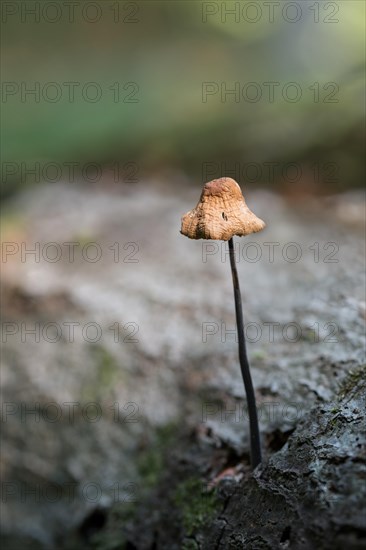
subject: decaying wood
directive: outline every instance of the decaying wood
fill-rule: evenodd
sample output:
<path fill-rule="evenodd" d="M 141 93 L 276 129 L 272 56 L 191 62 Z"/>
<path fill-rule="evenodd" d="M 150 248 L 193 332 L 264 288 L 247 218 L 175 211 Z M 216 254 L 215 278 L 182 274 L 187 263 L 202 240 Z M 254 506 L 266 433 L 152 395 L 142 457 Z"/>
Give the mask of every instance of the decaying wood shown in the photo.
<path fill-rule="evenodd" d="M 185 214 L 182 219 L 181 233 L 186 236 L 192 239 L 205 239 L 222 240 L 226 241 L 235 235 L 240 236 L 244 236 L 261 230 L 265 227 L 265 223 L 254 214 L 247 206 L 243 195 L 239 186 L 236 181 L 230 178 L 223 177 L 206 183 L 201 194 L 200 200 L 195 208 Z"/>
<path fill-rule="evenodd" d="M 237 468 L 244 457 L 237 457 L 238 464 L 233 468 L 233 454 L 231 458 L 231 467 L 225 469 L 211 486 L 207 481 L 219 451 L 207 447 L 202 439 L 194 440 L 193 436 L 176 445 L 168 460 L 164 475 L 157 485 L 155 494 L 140 508 L 136 523 L 123 528 L 129 548 L 169 550 L 191 549 L 196 550 L 344 550 L 360 550 L 365 548 L 366 537 L 365 514 L 366 491 L 365 476 L 366 471 L 365 400 L 366 391 L 365 366 L 351 372 L 338 393 L 328 402 L 319 402 L 304 417 L 279 451 L 271 455 L 253 475 L 247 473 L 236 478 Z M 180 502 L 175 498 L 178 491 L 190 476 L 201 477 L 201 485 L 192 490 L 191 483 L 184 494 L 185 500 Z"/>

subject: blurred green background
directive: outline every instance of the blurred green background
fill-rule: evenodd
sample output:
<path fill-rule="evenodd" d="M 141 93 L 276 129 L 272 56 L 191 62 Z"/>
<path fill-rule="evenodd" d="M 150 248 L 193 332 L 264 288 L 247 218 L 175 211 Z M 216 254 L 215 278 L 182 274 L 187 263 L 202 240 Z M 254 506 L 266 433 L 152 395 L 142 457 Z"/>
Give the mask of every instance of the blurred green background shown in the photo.
<path fill-rule="evenodd" d="M 0 3 L 2 32 L 1 139 L 2 195 L 2 316 L 4 320 L 3 401 L 19 411 L 4 422 L 2 470 L 5 483 L 21 485 L 29 499 L 14 493 L 5 504 L 2 519 L 6 548 L 97 548 L 92 542 L 95 527 L 103 548 L 171 547 L 155 529 L 155 516 L 166 529 L 166 518 L 179 507 L 173 495 L 185 476 L 212 476 L 213 485 L 229 476 L 246 483 L 249 436 L 241 421 L 220 418 L 211 425 L 203 422 L 203 404 L 211 403 L 228 411 L 240 404 L 242 387 L 234 338 L 223 336 L 235 322 L 226 248 L 221 247 L 209 263 L 204 261 L 202 241 L 192 242 L 180 235 L 180 217 L 197 201 L 202 183 L 223 175 L 234 177 L 241 185 L 250 207 L 269 227 L 251 243 L 261 247 L 258 262 L 242 255 L 238 268 L 244 289 L 245 320 L 280 326 L 282 338 L 253 340 L 248 345 L 259 405 L 294 405 L 299 414 L 290 423 L 284 412 L 259 417 L 267 455 L 280 449 L 304 412 L 335 397 L 339 381 L 361 362 L 365 312 L 363 249 L 364 204 L 361 190 L 364 180 L 364 69 L 365 3 L 360 0 L 234 1 L 4 0 Z M 49 404 L 86 404 L 99 401 L 104 413 L 100 423 L 87 423 L 79 412 L 73 421 L 23 420 L 22 409 L 47 411 Z M 100 509 L 107 505 L 111 531 L 101 529 L 96 501 L 82 498 L 84 487 L 95 481 L 103 488 Z M 142 492 L 126 509 L 110 492 L 137 480 Z M 113 407 L 133 403 L 138 407 L 140 421 L 116 421 Z M 212 321 L 223 330 L 215 341 L 204 342 L 202 327 Z M 83 329 L 91 323 L 103 330 L 101 342 L 85 338 Z M 155 532 L 149 545 L 134 544 L 136 531 Z M 303 335 L 294 342 L 282 329 L 291 325 L 304 327 Z M 60 339 L 53 341 L 43 331 L 48 326 L 62 327 Z M 285 255 L 289 245 L 301 251 L 299 264 Z M 138 338 L 127 343 L 125 332 L 131 326 L 139 329 Z M 174 520 L 166 531 L 179 546 Z M 101 250 L 99 259 L 90 261 L 85 250 Z M 328 339 L 330 326 L 339 328 L 339 340 Z M 77 486 L 76 499 L 67 497 L 68 484 Z M 347 524 L 352 507 L 345 521 L 349 538 L 359 531 Z M 76 339 L 67 336 L 66 327 L 75 324 Z M 53 500 L 53 487 L 62 487 L 62 498 Z M 42 337 L 35 339 L 33 327 L 42 329 Z M 267 257 L 272 244 L 276 262 Z M 324 334 L 316 341 L 314 325 Z M 194 534 L 183 542 L 202 541 Z M 71 530 L 78 529 L 76 544 Z"/>
<path fill-rule="evenodd" d="M 296 183 L 312 192 L 332 192 L 363 185 L 364 116 L 364 33 L 365 3 L 357 0 L 330 2 L 250 2 L 148 1 L 122 2 L 105 0 L 97 2 L 76 2 L 72 9 L 66 2 L 2 2 L 2 169 L 3 193 L 9 194 L 25 183 L 31 184 L 43 177 L 28 173 L 37 162 L 42 166 L 54 161 L 62 167 L 62 178 L 68 180 L 67 163 L 76 163 L 76 174 L 84 163 L 95 162 L 107 168 L 115 163 L 131 163 L 140 177 L 175 171 L 183 172 L 196 182 L 227 174 L 255 185 L 265 185 L 287 190 Z M 290 171 L 283 177 L 282 168 L 290 163 L 300 165 L 301 177 Z M 61 178 L 51 167 L 46 180 Z M 236 88 L 237 95 L 224 92 Z"/>

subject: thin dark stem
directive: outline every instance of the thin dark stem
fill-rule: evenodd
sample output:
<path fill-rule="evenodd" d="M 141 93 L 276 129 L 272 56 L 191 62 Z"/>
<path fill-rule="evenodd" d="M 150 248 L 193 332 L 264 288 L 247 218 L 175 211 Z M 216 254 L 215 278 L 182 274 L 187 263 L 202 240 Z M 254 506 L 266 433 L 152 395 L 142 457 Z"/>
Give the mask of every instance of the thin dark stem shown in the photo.
<path fill-rule="evenodd" d="M 230 260 L 234 290 L 235 308 L 236 314 L 239 350 L 239 360 L 247 399 L 250 429 L 251 457 L 252 470 L 261 462 L 261 451 L 259 431 L 255 396 L 250 371 L 246 348 L 242 307 L 241 293 L 236 266 L 233 239 L 229 239 L 229 246 Z"/>

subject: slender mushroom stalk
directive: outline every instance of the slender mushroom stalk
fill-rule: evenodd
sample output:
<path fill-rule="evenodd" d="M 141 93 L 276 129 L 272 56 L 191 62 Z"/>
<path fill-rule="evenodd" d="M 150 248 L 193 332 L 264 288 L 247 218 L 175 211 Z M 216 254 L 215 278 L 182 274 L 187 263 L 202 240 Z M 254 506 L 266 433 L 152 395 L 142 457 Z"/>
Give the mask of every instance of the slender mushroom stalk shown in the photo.
<path fill-rule="evenodd" d="M 261 450 L 257 411 L 255 397 L 250 370 L 247 354 L 245 337 L 241 295 L 239 281 L 236 267 L 234 246 L 233 241 L 233 237 L 229 241 L 229 250 L 234 292 L 239 351 L 239 360 L 247 399 L 250 429 L 251 461 L 253 470 L 261 461 Z"/>
<path fill-rule="evenodd" d="M 219 178 L 205 184 L 198 205 L 182 217 L 181 234 L 193 239 L 209 239 L 229 241 L 229 252 L 233 283 L 239 348 L 239 360 L 247 399 L 250 429 L 251 463 L 253 470 L 261 461 L 261 448 L 257 412 L 254 392 L 246 349 L 241 295 L 235 259 L 233 236 L 244 236 L 261 230 L 265 227 L 265 223 L 254 215 L 247 206 L 239 186 L 232 178 Z"/>

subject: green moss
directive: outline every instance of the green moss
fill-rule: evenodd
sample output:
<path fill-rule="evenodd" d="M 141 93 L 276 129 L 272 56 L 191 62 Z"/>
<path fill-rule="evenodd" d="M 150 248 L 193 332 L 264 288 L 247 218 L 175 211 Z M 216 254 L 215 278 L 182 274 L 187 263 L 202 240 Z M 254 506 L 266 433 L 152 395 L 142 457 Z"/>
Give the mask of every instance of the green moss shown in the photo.
<path fill-rule="evenodd" d="M 123 550 L 126 546 L 126 540 L 123 531 L 123 526 L 134 519 L 138 510 L 138 502 L 122 502 L 114 505 L 109 514 L 108 523 L 108 527 L 104 530 L 95 534 L 92 538 L 91 547 L 96 550 Z"/>
<path fill-rule="evenodd" d="M 96 401 L 100 400 L 104 392 L 112 388 L 118 377 L 121 378 L 123 372 L 120 368 L 116 360 L 107 349 L 99 345 L 93 345 L 92 352 L 92 361 L 96 363 L 96 369 L 95 376 L 90 379 L 89 383 L 84 386 L 82 393 L 82 399 L 86 401 Z"/>
<path fill-rule="evenodd" d="M 181 550 L 197 550 L 199 549 L 199 545 L 198 544 L 195 540 L 186 538 L 188 539 L 184 540 L 181 546 Z"/>
<path fill-rule="evenodd" d="M 265 350 L 261 349 L 258 349 L 252 353 L 252 359 L 255 361 L 262 361 L 266 359 L 267 359 L 268 356 Z"/>
<path fill-rule="evenodd" d="M 97 348 L 98 357 L 98 363 L 97 380 L 98 384 L 102 387 L 110 387 L 115 381 L 118 371 L 120 370 L 116 360 L 109 352 L 109 351 L 102 347 Z"/>
<path fill-rule="evenodd" d="M 355 369 L 350 371 L 344 381 L 340 385 L 339 391 L 338 395 L 339 399 L 343 399 L 350 394 L 356 389 L 360 381 L 365 381 L 366 377 L 366 364 L 365 364 Z"/>
<path fill-rule="evenodd" d="M 301 335 L 301 340 L 312 343 L 318 343 L 319 341 L 319 336 L 316 330 L 312 328 L 308 327 L 306 327 L 302 330 Z"/>
<path fill-rule="evenodd" d="M 218 501 L 214 491 L 207 491 L 200 479 L 196 478 L 190 478 L 180 483 L 177 488 L 174 495 L 174 502 L 176 506 L 180 511 L 185 535 L 189 537 L 197 530 L 207 525 L 216 516 L 218 505 Z"/>
<path fill-rule="evenodd" d="M 327 425 L 327 429 L 328 427 L 332 428 L 335 428 L 341 424 L 342 422 L 342 418 L 339 411 L 334 414 L 336 415 L 332 417 L 329 421 Z"/>
<path fill-rule="evenodd" d="M 153 444 L 142 452 L 138 460 L 138 471 L 144 487 L 150 489 L 156 486 L 163 471 L 165 453 L 168 447 L 172 445 L 177 432 L 176 425 L 175 423 L 171 423 L 157 429 L 156 434 L 156 438 Z"/>
<path fill-rule="evenodd" d="M 177 427 L 175 423 L 170 423 L 155 430 L 155 436 L 153 441 L 149 447 L 142 450 L 137 460 L 138 480 L 138 498 L 133 501 L 115 503 L 109 513 L 107 528 L 94 536 L 91 548 L 98 550 L 123 550 L 126 545 L 124 531 L 126 525 L 133 522 L 141 507 L 141 503 L 145 500 L 157 485 L 164 471 L 165 457 L 166 450 L 173 446 L 177 431 Z"/>

